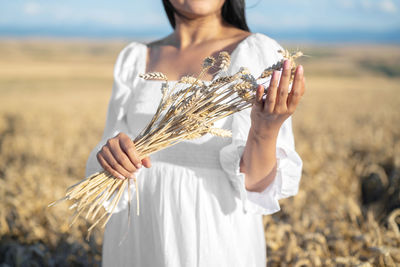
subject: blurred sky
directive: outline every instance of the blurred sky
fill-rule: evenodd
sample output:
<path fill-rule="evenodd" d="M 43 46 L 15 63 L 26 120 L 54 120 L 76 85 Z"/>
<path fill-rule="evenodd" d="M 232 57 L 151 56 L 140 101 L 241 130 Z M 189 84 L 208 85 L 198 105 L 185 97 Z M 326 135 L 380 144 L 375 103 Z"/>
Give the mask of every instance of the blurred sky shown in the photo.
<path fill-rule="evenodd" d="M 134 36 L 138 37 L 153 36 L 162 36 L 168 34 L 171 30 L 161 4 L 161 0 L 80 0 L 34 0 L 30 1 L 14 0 L 0 0 L 0 36 L 15 35 L 39 35 L 94 36 L 106 37 L 121 36 Z M 400 0 L 280 0 L 276 1 L 266 0 L 246 0 L 249 27 L 254 31 L 269 33 L 285 38 L 285 34 L 294 38 L 303 39 L 312 38 L 312 35 L 324 35 L 324 33 L 335 33 L 339 39 L 341 34 L 342 38 L 358 37 L 370 39 L 383 38 L 398 40 L 400 33 Z"/>

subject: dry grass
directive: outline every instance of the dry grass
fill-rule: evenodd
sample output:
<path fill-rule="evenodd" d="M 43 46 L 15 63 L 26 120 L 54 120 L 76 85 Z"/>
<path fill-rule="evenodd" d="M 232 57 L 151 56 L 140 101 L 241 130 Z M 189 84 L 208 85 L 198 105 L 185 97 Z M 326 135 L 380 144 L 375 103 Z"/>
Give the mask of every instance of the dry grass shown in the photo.
<path fill-rule="evenodd" d="M 241 67 L 234 75 L 223 75 L 229 66 L 230 56 L 227 52 L 220 52 L 218 58 L 207 57 L 203 60 L 201 72 L 197 77 L 185 76 L 173 85 L 170 84 L 166 75 L 160 72 L 151 72 L 139 75 L 140 78 L 147 80 L 161 80 L 160 89 L 162 95 L 157 108 L 152 118 L 137 136 L 132 140 L 141 159 L 185 140 L 195 139 L 208 134 L 223 137 L 232 137 L 230 130 L 214 127 L 214 122 L 240 111 L 251 107 L 255 101 L 257 86 L 266 82 L 266 78 L 270 78 L 274 71 L 282 69 L 284 60 L 292 61 L 291 80 L 293 80 L 296 69 L 295 59 L 303 55 L 300 51 L 292 55 L 289 51 L 278 51 L 284 56 L 279 62 L 266 68 L 257 80 L 245 67 Z M 84 213 L 86 213 L 85 219 L 95 220 L 88 230 L 88 239 L 92 230 L 102 221 L 102 229 L 106 226 L 120 200 L 125 189 L 130 187 L 130 179 L 121 180 L 106 171 L 94 174 L 69 187 L 65 196 L 49 205 L 51 207 L 64 201 L 73 201 L 69 209 L 75 210 L 70 226 Z M 211 70 L 215 71 L 213 81 L 206 84 L 201 82 L 204 74 Z M 139 194 L 137 181 L 134 177 L 137 207 L 137 215 L 139 215 Z M 128 206 L 128 220 L 130 220 L 131 191 L 128 190 L 129 199 Z M 108 208 L 104 210 L 104 203 L 111 202 Z"/>
<path fill-rule="evenodd" d="M 361 181 L 373 168 L 382 178 L 399 179 L 400 159 L 400 111 L 400 80 L 397 76 L 382 70 L 393 69 L 400 56 L 400 47 L 303 47 L 303 52 L 314 57 L 302 60 L 306 67 L 308 91 L 294 118 L 294 126 L 297 149 L 304 161 L 304 171 L 300 191 L 296 197 L 282 201 L 282 211 L 265 219 L 269 264 L 294 266 L 309 265 L 368 265 L 394 266 L 400 262 L 399 255 L 400 240 L 395 216 L 388 224 L 389 206 L 397 204 L 392 201 L 396 188 L 388 190 L 382 199 L 367 205 L 362 205 Z M 76 182 L 84 175 L 84 166 L 89 153 L 100 138 L 105 119 L 106 107 L 110 93 L 113 63 L 124 43 L 46 43 L 1 41 L 0 46 L 0 171 L 0 261 L 12 265 L 34 263 L 44 265 L 99 264 L 101 257 L 101 232 L 96 229 L 89 241 L 84 239 L 89 225 L 81 219 L 68 230 L 67 204 L 55 209 L 46 209 L 47 204 L 63 195 L 67 186 Z"/>

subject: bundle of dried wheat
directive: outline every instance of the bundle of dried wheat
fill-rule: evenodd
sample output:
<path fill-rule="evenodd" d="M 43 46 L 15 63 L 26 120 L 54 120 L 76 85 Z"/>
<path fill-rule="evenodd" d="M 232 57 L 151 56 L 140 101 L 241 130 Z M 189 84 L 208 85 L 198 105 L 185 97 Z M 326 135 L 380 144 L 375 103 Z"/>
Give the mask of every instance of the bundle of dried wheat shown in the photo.
<path fill-rule="evenodd" d="M 214 122 L 241 110 L 251 107 L 254 100 L 258 84 L 272 75 L 274 70 L 281 70 L 285 59 L 290 59 L 292 63 L 292 79 L 296 66 L 294 60 L 302 55 L 301 51 L 291 54 L 286 50 L 281 52 L 284 58 L 272 66 L 264 70 L 258 78 L 251 75 L 247 69 L 243 68 L 233 75 L 223 76 L 230 63 L 230 55 L 226 52 L 221 52 L 216 60 L 212 56 L 204 59 L 199 77 L 183 76 L 174 86 L 170 87 L 166 75 L 159 72 L 153 72 L 140 75 L 141 78 L 148 80 L 165 80 L 161 87 L 162 95 L 157 111 L 149 123 L 133 141 L 141 158 L 178 143 L 184 140 L 198 138 L 208 133 L 216 136 L 225 137 L 231 136 L 230 131 L 213 127 Z M 110 218 L 126 187 L 130 185 L 130 180 L 117 179 L 107 172 L 96 173 L 71 187 L 67 191 L 65 197 L 49 205 L 54 205 L 60 201 L 71 200 L 76 201 L 69 209 L 76 209 L 71 224 L 86 210 L 86 219 L 97 219 L 89 229 L 89 233 L 103 219 L 107 216 L 102 226 L 104 227 Z M 212 67 L 217 69 L 213 80 L 205 84 L 201 79 Z M 137 213 L 139 216 L 139 194 L 136 180 L 134 180 L 136 186 L 137 208 Z M 108 213 L 102 208 L 104 203 L 111 199 L 110 209 Z M 181 90 L 177 90 L 178 85 L 185 87 Z"/>

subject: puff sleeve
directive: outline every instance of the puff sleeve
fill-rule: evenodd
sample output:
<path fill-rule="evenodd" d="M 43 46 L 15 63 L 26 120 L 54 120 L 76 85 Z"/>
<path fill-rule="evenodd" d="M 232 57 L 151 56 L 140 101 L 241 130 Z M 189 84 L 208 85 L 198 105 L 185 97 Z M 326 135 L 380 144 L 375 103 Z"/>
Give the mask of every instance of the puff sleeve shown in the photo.
<path fill-rule="evenodd" d="M 244 212 L 249 212 L 259 214 L 271 214 L 280 210 L 280 208 L 278 200 L 292 196 L 297 194 L 302 170 L 302 161 L 295 149 L 291 117 L 284 122 L 279 131 L 276 149 L 277 165 L 277 170 L 275 178 L 271 184 L 262 192 L 252 192 L 245 189 L 245 175 L 240 172 L 240 161 L 243 153 L 251 123 L 250 118 L 251 109 L 246 109 L 233 115 L 232 124 L 232 143 L 222 148 L 220 152 L 220 162 L 223 169 L 228 176 L 234 189 L 238 191 L 242 204 Z M 241 66 L 249 68 L 252 74 L 258 75 L 265 68 L 280 60 L 281 56 L 277 51 L 283 48 L 272 39 L 262 34 L 254 34 L 245 42 L 241 43 L 232 55 L 232 59 L 231 72 L 237 71 Z"/>
<path fill-rule="evenodd" d="M 97 144 L 90 154 L 86 164 L 86 177 L 92 174 L 103 170 L 96 158 L 96 154 L 107 141 L 109 138 L 113 137 L 119 133 L 123 132 L 129 135 L 129 129 L 128 129 L 126 117 L 129 100 L 131 98 L 134 78 L 137 74 L 138 64 L 137 55 L 142 44 L 133 42 L 122 49 L 118 56 L 114 67 L 114 71 L 113 75 L 114 77 L 111 96 L 109 101 L 105 127 L 104 130 L 101 141 Z"/>

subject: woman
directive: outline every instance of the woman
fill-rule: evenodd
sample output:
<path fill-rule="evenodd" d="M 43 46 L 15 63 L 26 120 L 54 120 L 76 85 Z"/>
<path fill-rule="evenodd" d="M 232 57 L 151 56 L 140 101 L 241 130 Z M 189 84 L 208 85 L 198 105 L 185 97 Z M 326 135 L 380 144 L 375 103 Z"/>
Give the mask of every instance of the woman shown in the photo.
<path fill-rule="evenodd" d="M 130 225 L 127 218 L 127 191 L 124 195 L 106 228 L 103 249 L 103 266 L 265 266 L 266 255 L 264 235 L 261 214 L 270 214 L 279 210 L 278 199 L 296 195 L 301 174 L 302 162 L 295 151 L 290 118 L 305 90 L 302 66 L 297 67 L 291 92 L 289 94 L 290 61 L 285 62 L 282 74 L 275 72 L 270 82 L 266 99 L 262 98 L 263 87 L 259 86 L 253 107 L 218 121 L 215 126 L 232 130 L 232 140 L 206 135 L 198 139 L 183 142 L 140 161 L 131 138 L 137 135 L 154 114 L 161 95 L 159 81 L 143 81 L 137 75 L 150 71 L 162 71 L 172 80 L 177 80 L 183 75 L 199 73 L 202 60 L 207 56 L 226 51 L 231 52 L 231 65 L 227 73 L 233 74 L 242 66 L 247 68 L 255 75 L 282 58 L 278 51 L 281 47 L 273 40 L 262 34 L 250 34 L 245 20 L 243 0 L 164 0 L 163 3 L 174 32 L 165 38 L 147 45 L 133 42 L 122 50 L 115 65 L 113 91 L 109 105 L 106 124 L 102 140 L 92 152 L 87 163 L 87 176 L 103 168 L 121 179 L 137 177 L 140 191 L 141 215 L 132 217 Z M 211 80 L 213 76 L 209 72 L 203 80 Z"/>

